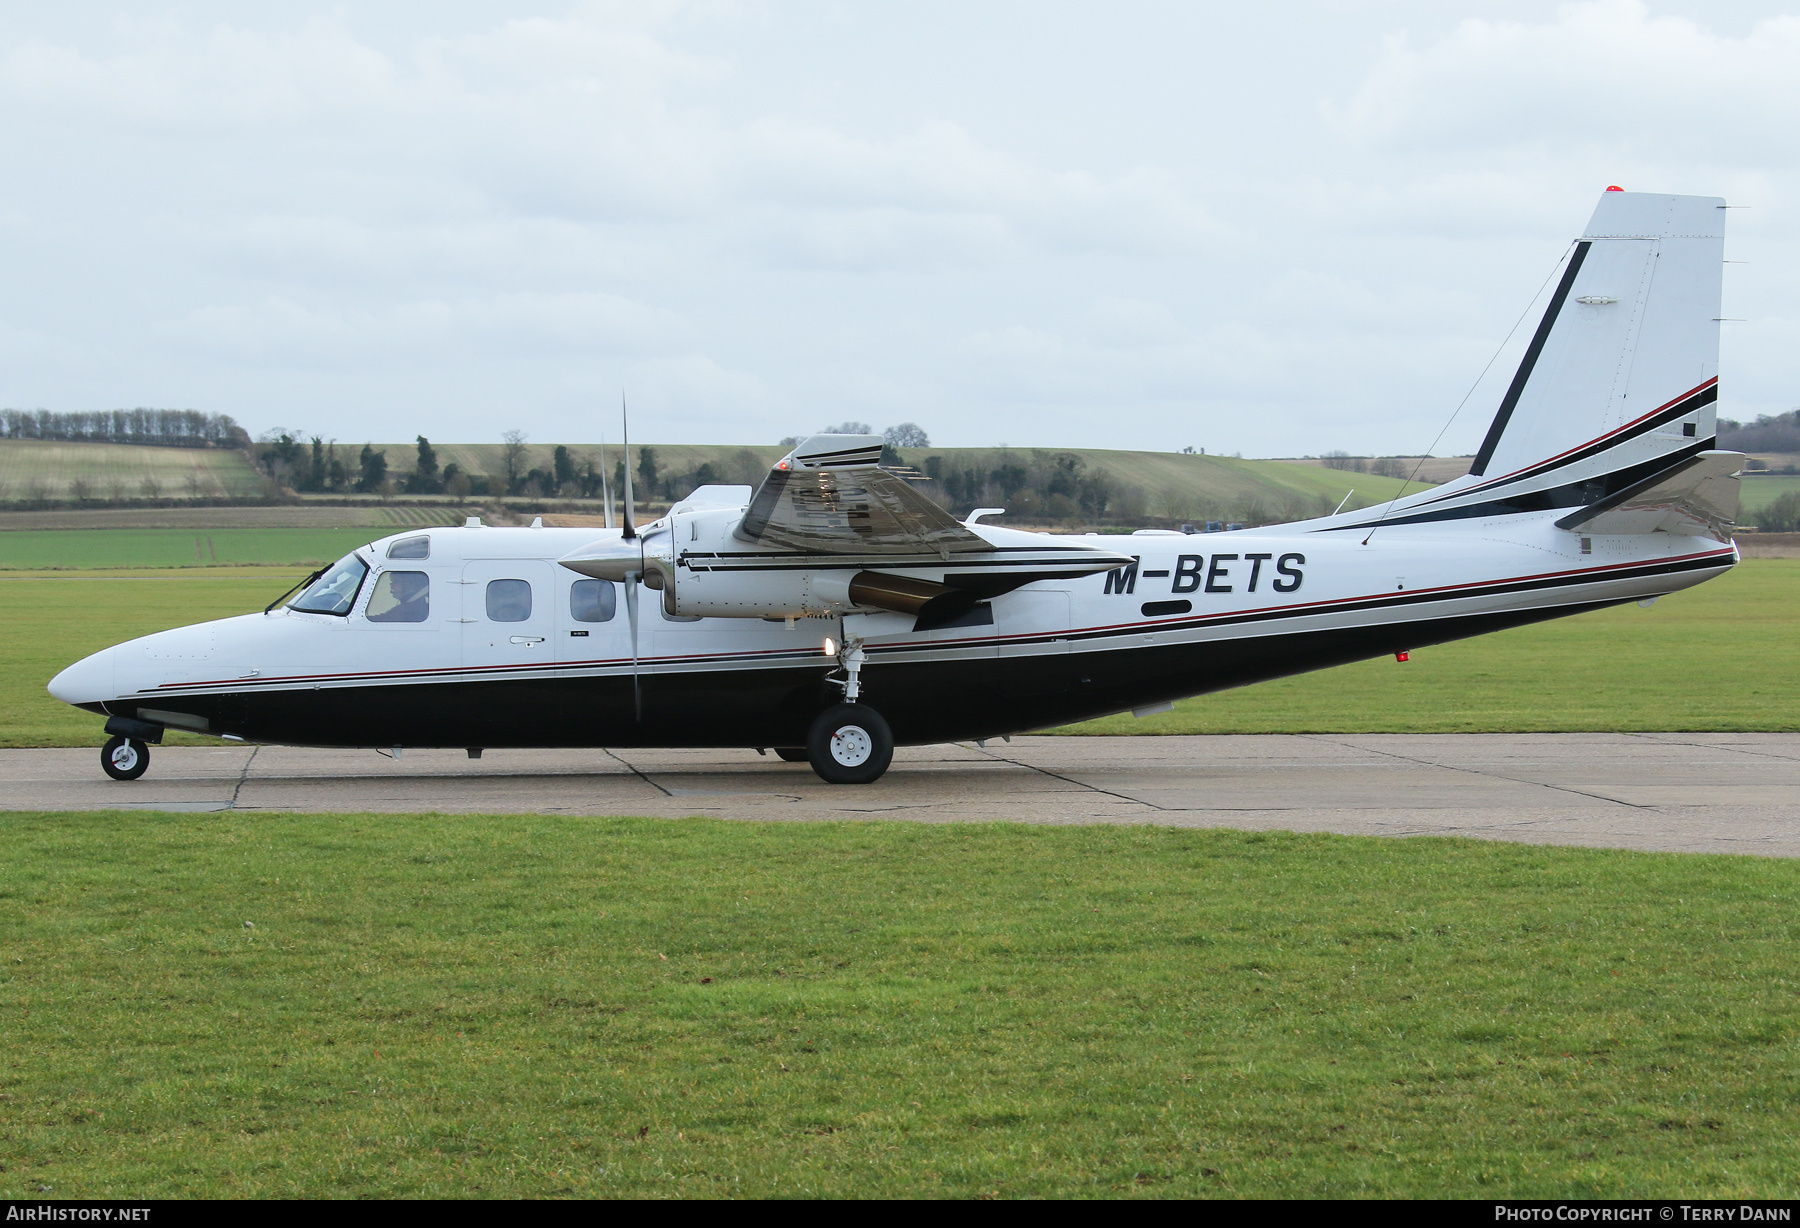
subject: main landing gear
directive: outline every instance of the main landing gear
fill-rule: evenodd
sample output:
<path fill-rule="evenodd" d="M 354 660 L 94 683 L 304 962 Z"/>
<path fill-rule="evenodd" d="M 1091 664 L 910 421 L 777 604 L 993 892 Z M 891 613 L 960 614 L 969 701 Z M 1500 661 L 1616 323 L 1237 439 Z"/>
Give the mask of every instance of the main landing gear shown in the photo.
<path fill-rule="evenodd" d="M 815 773 L 827 783 L 857 784 L 873 782 L 886 772 L 891 762 L 895 742 L 886 720 L 877 712 L 860 702 L 860 671 L 865 659 L 861 641 L 847 637 L 841 657 L 846 675 L 844 679 L 828 679 L 843 688 L 845 701 L 819 714 L 810 727 L 806 748 L 807 757 Z"/>
<path fill-rule="evenodd" d="M 138 779 L 146 772 L 149 762 L 149 749 L 147 743 L 138 739 L 114 735 L 105 743 L 101 753 L 102 767 L 108 776 L 116 780 L 126 781 Z"/>
<path fill-rule="evenodd" d="M 807 743 L 808 758 L 815 773 L 827 783 L 856 784 L 872 782 L 884 774 L 891 762 L 894 746 L 893 736 L 884 718 L 870 707 L 858 703 L 843 703 L 828 709 L 816 718 L 809 731 Z"/>

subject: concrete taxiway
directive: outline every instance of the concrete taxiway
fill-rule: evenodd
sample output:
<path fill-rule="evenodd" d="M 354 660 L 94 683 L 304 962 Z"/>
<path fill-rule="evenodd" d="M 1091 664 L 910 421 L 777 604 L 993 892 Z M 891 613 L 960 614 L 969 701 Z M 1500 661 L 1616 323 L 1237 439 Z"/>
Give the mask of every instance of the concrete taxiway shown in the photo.
<path fill-rule="evenodd" d="M 1658 850 L 1800 856 L 1800 734 L 1281 735 L 1197 737 L 1021 737 L 1002 742 L 901 749 L 888 776 L 871 787 L 825 786 L 805 767 L 743 750 L 490 750 L 478 761 L 457 750 L 409 750 L 397 761 L 374 752 L 243 746 L 154 748 L 148 776 L 126 784 L 103 777 L 95 749 L 0 750 L 0 809 L 69 810 L 488 812 L 801 820 L 899 819 L 938 822 L 1133 823 L 1391 835 L 1456 835 L 1529 842 Z"/>

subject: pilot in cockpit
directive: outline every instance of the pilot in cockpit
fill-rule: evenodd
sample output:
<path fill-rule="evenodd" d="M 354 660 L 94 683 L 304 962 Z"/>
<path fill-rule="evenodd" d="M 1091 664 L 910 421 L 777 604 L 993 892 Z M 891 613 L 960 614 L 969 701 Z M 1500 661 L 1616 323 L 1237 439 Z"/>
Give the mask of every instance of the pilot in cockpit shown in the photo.
<path fill-rule="evenodd" d="M 429 579 L 426 573 L 413 571 L 390 571 L 382 574 L 369 603 L 367 618 L 372 622 L 413 623 L 427 621 L 429 609 Z"/>

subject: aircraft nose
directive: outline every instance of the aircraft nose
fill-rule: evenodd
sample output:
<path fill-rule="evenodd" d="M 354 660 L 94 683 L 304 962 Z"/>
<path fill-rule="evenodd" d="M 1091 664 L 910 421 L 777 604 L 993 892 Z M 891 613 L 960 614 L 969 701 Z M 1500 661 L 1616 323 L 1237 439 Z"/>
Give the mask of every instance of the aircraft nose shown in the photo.
<path fill-rule="evenodd" d="M 101 702 L 115 698 L 113 649 L 109 648 L 85 658 L 64 669 L 49 682 L 47 688 L 50 694 L 57 699 L 72 705 Z"/>

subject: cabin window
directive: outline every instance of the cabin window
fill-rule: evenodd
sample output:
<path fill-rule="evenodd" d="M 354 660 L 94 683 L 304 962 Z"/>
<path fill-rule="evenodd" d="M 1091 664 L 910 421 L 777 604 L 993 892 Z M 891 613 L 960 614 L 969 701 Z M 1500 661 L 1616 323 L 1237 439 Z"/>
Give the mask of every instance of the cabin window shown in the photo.
<path fill-rule="evenodd" d="M 486 609 L 488 620 L 496 622 L 524 622 L 532 617 L 532 597 L 531 586 L 527 581 L 516 579 L 498 579 L 488 582 L 486 589 Z"/>
<path fill-rule="evenodd" d="M 418 536 L 404 539 L 391 543 L 385 556 L 390 559 L 421 560 L 430 558 L 430 536 Z"/>
<path fill-rule="evenodd" d="M 347 615 L 353 606 L 368 569 L 367 565 L 353 553 L 341 560 L 330 568 L 299 597 L 290 604 L 289 608 L 297 611 L 342 616 Z"/>
<path fill-rule="evenodd" d="M 609 581 L 594 579 L 585 579 L 574 581 L 570 591 L 570 614 L 574 621 L 585 623 L 598 623 L 612 620 L 616 614 L 617 595 L 615 585 Z"/>
<path fill-rule="evenodd" d="M 426 573 L 415 571 L 387 571 L 380 574 L 374 587 L 365 615 L 369 621 L 384 623 L 417 623 L 426 621 L 429 614 L 429 578 Z"/>

